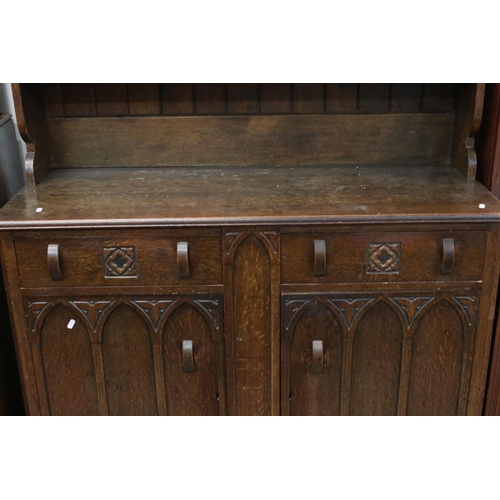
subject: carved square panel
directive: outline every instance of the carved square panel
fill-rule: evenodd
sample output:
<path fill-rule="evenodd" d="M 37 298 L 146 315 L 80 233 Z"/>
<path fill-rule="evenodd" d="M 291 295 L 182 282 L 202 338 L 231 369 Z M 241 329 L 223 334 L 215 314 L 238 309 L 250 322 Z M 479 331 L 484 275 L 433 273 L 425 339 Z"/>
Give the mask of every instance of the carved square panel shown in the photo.
<path fill-rule="evenodd" d="M 103 272 L 105 277 L 135 277 L 137 276 L 135 247 L 102 247 Z"/>
<path fill-rule="evenodd" d="M 375 244 L 368 244 L 367 249 L 367 255 L 366 274 L 398 274 L 400 270 L 401 243 L 377 243 Z"/>

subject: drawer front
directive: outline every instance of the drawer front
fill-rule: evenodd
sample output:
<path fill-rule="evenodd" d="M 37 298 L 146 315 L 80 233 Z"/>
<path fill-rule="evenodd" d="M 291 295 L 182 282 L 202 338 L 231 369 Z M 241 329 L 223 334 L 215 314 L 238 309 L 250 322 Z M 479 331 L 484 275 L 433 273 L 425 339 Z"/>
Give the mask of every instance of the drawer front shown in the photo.
<path fill-rule="evenodd" d="M 20 277 L 21 286 L 27 288 L 81 286 L 140 286 L 214 284 L 222 284 L 221 242 L 218 230 L 190 230 L 160 231 L 155 230 L 130 233 L 115 231 L 96 234 L 74 232 L 70 234 L 52 233 L 21 235 L 15 238 L 15 245 Z"/>
<path fill-rule="evenodd" d="M 482 281 L 487 235 L 486 231 L 430 231 L 423 232 L 328 233 L 292 234 L 282 235 L 282 283 L 329 283 L 389 282 L 410 281 Z"/>

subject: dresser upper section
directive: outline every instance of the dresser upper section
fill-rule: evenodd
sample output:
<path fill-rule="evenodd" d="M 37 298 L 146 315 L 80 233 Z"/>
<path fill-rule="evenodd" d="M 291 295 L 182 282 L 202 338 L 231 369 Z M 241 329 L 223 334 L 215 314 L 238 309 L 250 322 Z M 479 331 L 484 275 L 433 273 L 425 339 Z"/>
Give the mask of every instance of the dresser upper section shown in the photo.
<path fill-rule="evenodd" d="M 88 84 L 17 84 L 13 86 L 20 131 L 28 146 L 26 169 L 28 184 L 35 185 L 53 168 L 80 168 L 257 167 L 261 168 L 354 165 L 434 165 L 451 166 L 469 180 L 474 180 L 476 173 L 474 138 L 481 121 L 485 84 Z"/>

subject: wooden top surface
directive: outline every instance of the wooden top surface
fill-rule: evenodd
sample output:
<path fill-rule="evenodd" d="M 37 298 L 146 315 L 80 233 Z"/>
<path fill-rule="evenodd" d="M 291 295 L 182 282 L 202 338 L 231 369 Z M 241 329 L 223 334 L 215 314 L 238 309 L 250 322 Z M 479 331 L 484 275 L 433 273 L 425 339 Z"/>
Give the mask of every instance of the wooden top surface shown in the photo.
<path fill-rule="evenodd" d="M 53 169 L 37 187 L 26 187 L 0 211 L 0 229 L 28 229 L 48 227 L 92 227 L 239 224 L 303 224 L 337 222 L 354 223 L 369 222 L 417 222 L 422 221 L 445 222 L 500 221 L 500 203 L 479 182 L 468 182 L 450 167 L 365 166 L 361 167 L 197 168 L 133 169 L 129 168 L 97 169 Z"/>

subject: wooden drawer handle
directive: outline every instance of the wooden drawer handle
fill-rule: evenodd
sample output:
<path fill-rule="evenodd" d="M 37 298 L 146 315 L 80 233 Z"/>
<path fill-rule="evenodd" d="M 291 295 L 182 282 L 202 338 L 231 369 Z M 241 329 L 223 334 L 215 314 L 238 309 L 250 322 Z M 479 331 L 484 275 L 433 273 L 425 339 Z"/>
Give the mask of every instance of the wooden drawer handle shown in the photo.
<path fill-rule="evenodd" d="M 314 240 L 314 276 L 324 276 L 326 272 L 326 244 L 325 240 Z"/>
<path fill-rule="evenodd" d="M 324 362 L 323 345 L 323 341 L 319 340 L 312 341 L 313 362 L 312 363 L 312 373 L 323 373 Z"/>
<path fill-rule="evenodd" d="M 189 257 L 188 242 L 177 242 L 177 262 L 179 274 L 179 277 L 183 279 L 189 278 L 190 274 L 189 267 Z"/>
<path fill-rule="evenodd" d="M 60 265 L 60 261 L 59 246 L 58 244 L 49 244 L 47 251 L 47 258 L 48 270 L 50 277 L 53 281 L 59 281 L 63 280 L 63 277 Z"/>
<path fill-rule="evenodd" d="M 454 266 L 455 249 L 454 240 L 450 238 L 444 238 L 443 241 L 443 255 L 442 270 L 442 274 L 451 274 L 453 270 Z"/>
<path fill-rule="evenodd" d="M 193 340 L 184 340 L 182 346 L 182 361 L 183 371 L 187 373 L 194 372 L 194 361 L 193 344 Z"/>

